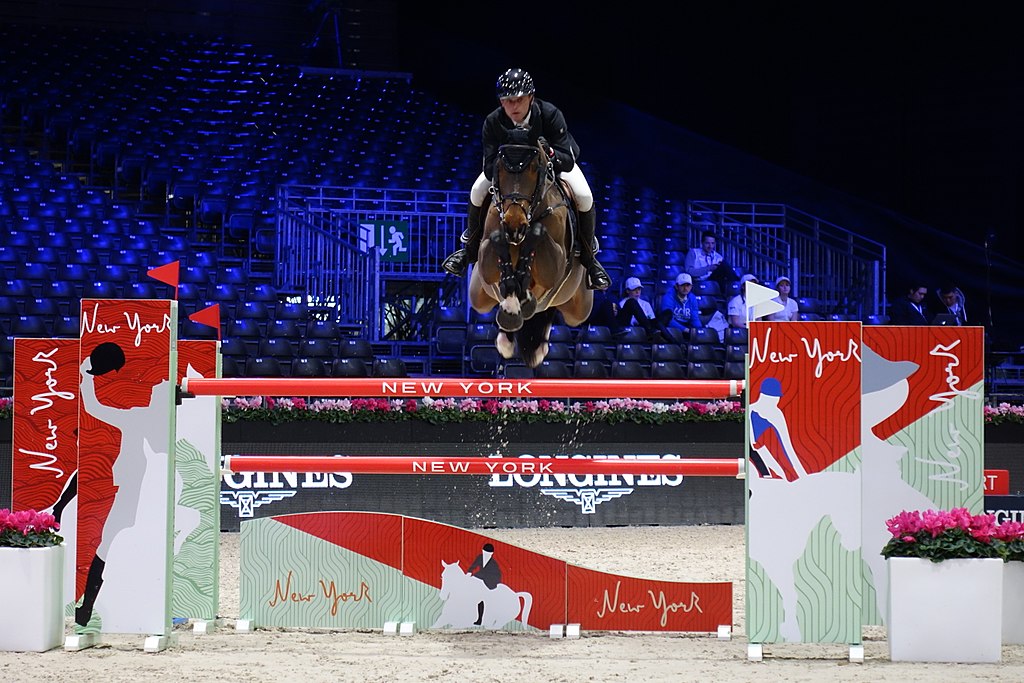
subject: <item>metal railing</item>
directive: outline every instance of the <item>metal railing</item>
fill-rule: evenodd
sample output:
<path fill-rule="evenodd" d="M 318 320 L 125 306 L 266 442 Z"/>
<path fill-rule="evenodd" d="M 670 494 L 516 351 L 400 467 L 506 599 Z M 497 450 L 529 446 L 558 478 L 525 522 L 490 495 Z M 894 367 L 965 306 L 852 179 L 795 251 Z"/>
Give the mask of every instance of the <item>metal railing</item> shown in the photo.
<path fill-rule="evenodd" d="M 397 301 L 410 295 L 395 292 L 404 288 L 389 286 L 389 281 L 440 283 L 446 275 L 439 267 L 448 250 L 453 250 L 464 227 L 468 192 L 292 185 L 278 187 L 277 288 L 304 297 L 306 301 L 330 310 L 338 323 L 359 328 L 361 335 L 374 341 L 382 340 L 398 323 L 394 315 L 416 315 L 422 308 L 422 301 Z M 458 303 L 464 302 L 463 287 L 453 290 Z"/>
<path fill-rule="evenodd" d="M 769 284 L 780 275 L 789 276 L 794 285 L 793 296 L 818 299 L 827 311 L 862 320 L 884 313 L 886 284 L 886 251 L 884 245 L 787 205 L 777 204 L 709 201 L 690 201 L 688 207 L 691 244 L 699 244 L 701 231 L 710 230 L 719 238 L 719 250 L 731 264 L 742 266 Z"/>

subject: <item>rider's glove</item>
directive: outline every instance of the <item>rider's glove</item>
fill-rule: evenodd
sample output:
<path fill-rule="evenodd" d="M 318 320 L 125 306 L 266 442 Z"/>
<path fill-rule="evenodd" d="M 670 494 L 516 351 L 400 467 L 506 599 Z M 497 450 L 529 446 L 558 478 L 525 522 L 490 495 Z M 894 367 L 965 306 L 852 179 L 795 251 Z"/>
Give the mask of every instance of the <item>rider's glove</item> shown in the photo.
<path fill-rule="evenodd" d="M 554 149 L 550 146 L 544 137 L 540 137 L 539 141 L 547 156 L 549 160 L 553 160 L 555 157 L 555 153 Z"/>

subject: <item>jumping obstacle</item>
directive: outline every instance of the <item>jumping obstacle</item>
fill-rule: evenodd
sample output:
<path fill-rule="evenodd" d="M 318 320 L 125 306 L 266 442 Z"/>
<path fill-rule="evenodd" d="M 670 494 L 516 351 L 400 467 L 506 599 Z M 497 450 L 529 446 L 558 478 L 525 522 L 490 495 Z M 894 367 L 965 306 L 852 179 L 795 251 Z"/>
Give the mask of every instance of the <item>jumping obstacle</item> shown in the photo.
<path fill-rule="evenodd" d="M 455 378 L 438 379 L 400 378 L 183 378 L 181 382 L 182 397 L 206 395 L 228 396 L 251 395 L 277 396 L 372 397 L 400 398 L 418 397 L 553 398 L 573 397 L 607 400 L 609 396 L 645 399 L 721 399 L 740 395 L 744 389 L 744 380 L 614 380 L 560 379 L 490 380 Z"/>
<path fill-rule="evenodd" d="M 586 459 L 523 459 L 519 458 L 366 456 L 350 457 L 308 456 L 237 456 L 223 455 L 223 472 L 344 472 L 356 474 L 421 475 L 483 475 L 506 474 L 533 475 L 576 475 L 587 474 L 610 475 L 677 475 L 743 478 L 745 461 L 741 458 L 658 460 Z"/>
<path fill-rule="evenodd" d="M 242 528 L 242 625 L 374 628 L 384 622 L 386 632 L 397 632 L 394 611 L 382 608 L 401 594 L 404 633 L 413 633 L 413 624 L 460 628 L 480 625 L 479 598 L 444 588 L 449 576 L 464 580 L 470 560 L 484 548 L 494 547 L 503 582 L 511 582 L 529 606 L 495 618 L 492 606 L 485 628 L 538 629 L 578 635 L 581 627 L 596 630 L 668 630 L 729 633 L 732 607 L 732 583 L 708 584 L 651 581 L 586 570 L 552 558 L 528 553 L 468 531 L 427 521 L 376 513 L 310 513 L 246 521 Z M 743 392 L 743 381 L 509 380 L 377 378 L 292 379 L 278 378 L 220 379 L 184 378 L 181 383 L 182 397 L 206 395 L 275 395 L 411 398 L 420 397 L 553 398 L 576 397 L 606 400 L 608 396 L 653 399 L 701 398 L 720 399 Z M 405 475 L 681 475 L 744 478 L 745 458 L 647 460 L 643 459 L 470 457 L 226 455 L 222 466 L 225 472 L 288 472 Z M 343 576 L 353 601 L 335 612 L 323 612 L 317 576 Z M 317 558 L 311 568 L 294 566 L 289 557 Z M 302 593 L 302 601 L 286 600 L 281 596 Z M 390 534 L 373 526 L 382 524 L 391 529 Z M 461 611 L 453 602 L 464 600 Z"/>

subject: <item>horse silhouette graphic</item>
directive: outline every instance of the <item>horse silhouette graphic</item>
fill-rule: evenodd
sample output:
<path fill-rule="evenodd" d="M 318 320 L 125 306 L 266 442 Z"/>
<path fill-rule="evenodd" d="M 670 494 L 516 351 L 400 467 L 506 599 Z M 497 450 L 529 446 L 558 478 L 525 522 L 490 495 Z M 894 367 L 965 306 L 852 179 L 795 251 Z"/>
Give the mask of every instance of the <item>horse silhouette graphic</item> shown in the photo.
<path fill-rule="evenodd" d="M 503 583 L 498 583 L 494 589 L 489 589 L 482 580 L 463 570 L 459 562 L 447 563 L 442 560 L 441 585 L 439 596 L 444 603 L 440 614 L 431 628 L 469 628 L 477 625 L 479 602 L 485 605 L 481 627 L 493 630 L 499 629 L 518 618 L 525 626 L 528 622 L 534 596 L 528 592 L 517 592 Z"/>

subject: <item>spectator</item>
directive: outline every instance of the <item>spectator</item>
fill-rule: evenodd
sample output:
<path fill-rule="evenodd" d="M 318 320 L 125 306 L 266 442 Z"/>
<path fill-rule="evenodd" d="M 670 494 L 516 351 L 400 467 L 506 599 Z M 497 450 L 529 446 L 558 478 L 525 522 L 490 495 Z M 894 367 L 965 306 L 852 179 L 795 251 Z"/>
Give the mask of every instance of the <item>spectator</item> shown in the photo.
<path fill-rule="evenodd" d="M 785 307 L 781 310 L 768 315 L 764 319 L 768 321 L 794 321 L 798 319 L 799 308 L 796 300 L 790 297 L 792 286 L 789 278 L 783 275 L 778 277 L 775 282 L 775 288 L 780 294 L 773 299 Z"/>
<path fill-rule="evenodd" d="M 689 249 L 684 264 L 684 271 L 690 274 L 695 281 L 714 280 L 719 283 L 724 292 L 736 278 L 735 272 L 720 253 L 716 251 L 717 241 L 716 236 L 711 231 L 704 231 L 701 237 L 701 247 Z"/>
<path fill-rule="evenodd" d="M 620 333 L 625 326 L 640 326 L 645 330 L 650 340 L 655 343 L 665 343 L 670 337 L 665 324 L 669 314 L 665 314 L 664 319 L 659 319 L 655 314 L 652 306 L 649 301 L 641 297 L 642 284 L 637 277 L 628 277 L 625 284 L 625 295 L 617 304 L 607 301 L 601 305 L 600 310 L 587 321 L 593 324 L 605 324 L 615 333 Z"/>
<path fill-rule="evenodd" d="M 727 308 L 728 322 L 731 327 L 748 328 L 746 299 L 745 298 L 746 291 L 745 287 L 747 282 L 760 283 L 754 275 L 747 273 L 740 278 L 739 293 L 728 302 Z"/>
<path fill-rule="evenodd" d="M 667 320 L 667 326 L 687 331 L 693 328 L 700 328 L 705 327 L 700 317 L 699 307 L 697 298 L 692 292 L 692 276 L 686 272 L 677 274 L 673 288 L 665 293 L 660 303 L 659 319 Z"/>
<path fill-rule="evenodd" d="M 890 324 L 897 325 L 929 325 L 930 318 L 927 308 L 923 302 L 928 292 L 927 287 L 917 285 L 908 288 L 906 294 L 892 302 L 890 309 Z"/>
<path fill-rule="evenodd" d="M 953 285 L 948 285 L 939 288 L 938 295 L 944 310 L 939 311 L 940 314 L 946 313 L 954 317 L 956 325 L 961 326 L 966 325 L 967 321 L 965 305 L 965 297 L 959 288 Z"/>

